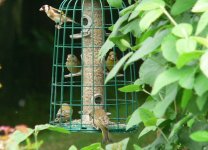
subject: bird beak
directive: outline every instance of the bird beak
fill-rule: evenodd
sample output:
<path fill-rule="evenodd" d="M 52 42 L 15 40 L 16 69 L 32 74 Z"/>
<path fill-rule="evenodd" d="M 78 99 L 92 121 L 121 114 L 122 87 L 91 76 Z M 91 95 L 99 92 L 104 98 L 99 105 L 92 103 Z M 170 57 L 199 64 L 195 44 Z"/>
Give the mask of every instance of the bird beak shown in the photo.
<path fill-rule="evenodd" d="M 39 11 L 43 11 L 43 10 L 42 6 L 39 10 Z"/>

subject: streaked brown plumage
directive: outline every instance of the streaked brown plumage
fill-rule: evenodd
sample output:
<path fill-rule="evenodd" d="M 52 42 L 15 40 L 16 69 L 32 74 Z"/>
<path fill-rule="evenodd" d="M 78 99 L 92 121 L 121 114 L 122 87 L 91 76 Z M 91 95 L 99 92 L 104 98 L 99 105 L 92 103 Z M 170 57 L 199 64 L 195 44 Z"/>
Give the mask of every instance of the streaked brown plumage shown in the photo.
<path fill-rule="evenodd" d="M 71 22 L 76 23 L 75 21 L 68 17 L 67 18 L 63 11 L 57 9 L 52 7 L 52 6 L 47 5 L 43 5 L 39 10 L 40 11 L 44 11 L 50 19 L 54 21 L 56 23 L 58 23 L 58 25 L 54 26 L 59 29 L 60 29 L 61 25 L 65 22 Z"/>
<path fill-rule="evenodd" d="M 96 109 L 90 113 L 91 118 L 92 116 L 94 126 L 98 129 L 98 128 L 101 129 L 103 138 L 103 143 L 107 143 L 111 142 L 111 138 L 110 140 L 109 135 L 108 129 L 107 127 L 109 123 L 109 119 L 105 111 L 101 108 L 98 108 Z"/>
<path fill-rule="evenodd" d="M 81 68 L 80 66 L 80 62 L 78 58 L 73 54 L 69 54 L 67 57 L 66 66 L 68 70 L 72 73 L 76 73 L 80 72 Z"/>
<path fill-rule="evenodd" d="M 106 63 L 106 67 L 108 70 L 109 71 L 113 70 L 112 69 L 118 61 L 118 59 L 115 52 L 114 51 L 110 51 L 107 58 Z"/>
<path fill-rule="evenodd" d="M 68 104 L 67 103 L 63 103 L 59 109 L 56 115 L 56 120 L 55 118 L 54 122 L 66 122 L 70 120 L 70 117 L 72 117 L 73 111 L 72 107 Z"/>

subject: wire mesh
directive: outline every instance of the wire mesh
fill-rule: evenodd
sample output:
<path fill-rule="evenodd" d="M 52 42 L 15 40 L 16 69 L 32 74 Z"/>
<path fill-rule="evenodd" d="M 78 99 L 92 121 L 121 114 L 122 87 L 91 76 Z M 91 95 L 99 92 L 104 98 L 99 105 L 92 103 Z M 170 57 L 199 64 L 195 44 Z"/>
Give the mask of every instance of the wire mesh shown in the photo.
<path fill-rule="evenodd" d="M 65 22 L 59 30 L 55 28 L 52 73 L 50 105 L 50 124 L 57 125 L 63 127 L 71 131 L 97 131 L 97 129 L 93 127 L 89 117 L 89 112 L 94 110 L 98 107 L 105 109 L 106 112 L 109 112 L 109 116 L 110 121 L 108 125 L 109 131 L 119 132 L 120 131 L 125 131 L 128 116 L 134 111 L 138 104 L 138 99 L 136 93 L 123 93 L 118 91 L 118 88 L 131 84 L 135 81 L 136 77 L 135 66 L 132 65 L 124 71 L 120 71 L 119 74 L 106 84 L 104 84 L 104 80 L 105 80 L 109 71 L 105 62 L 109 54 L 108 52 L 104 61 L 98 60 L 98 52 L 102 45 L 108 37 L 110 32 L 109 28 L 115 23 L 119 16 L 119 10 L 108 5 L 106 1 L 98 0 L 64 0 L 60 5 L 59 9 L 65 12 L 66 16 L 70 17 L 79 24 Z M 69 106 L 73 108 L 73 114 L 69 116 L 69 119 L 56 121 L 58 111 L 62 112 L 66 110 L 60 106 L 64 104 L 69 104 Z M 69 54 L 77 57 L 81 64 L 76 64 L 69 67 L 66 63 Z M 118 59 L 124 56 L 129 51 L 121 52 L 116 46 L 111 50 L 117 55 Z M 68 66 L 71 70 L 75 68 L 81 72 L 75 73 L 69 72 Z M 114 57 L 113 65 L 117 62 Z M 123 9 L 125 6 L 123 3 Z"/>

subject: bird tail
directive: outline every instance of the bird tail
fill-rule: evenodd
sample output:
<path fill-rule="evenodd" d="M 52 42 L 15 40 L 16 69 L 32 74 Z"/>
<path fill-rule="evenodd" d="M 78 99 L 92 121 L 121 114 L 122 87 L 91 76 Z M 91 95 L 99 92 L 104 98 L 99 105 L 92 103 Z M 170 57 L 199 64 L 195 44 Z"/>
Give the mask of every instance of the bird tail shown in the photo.
<path fill-rule="evenodd" d="M 103 138 L 102 142 L 106 144 L 107 143 L 111 143 L 112 141 L 109 136 L 109 133 L 108 128 L 107 128 L 103 126 L 102 131 Z"/>
<path fill-rule="evenodd" d="M 66 17 L 66 22 L 71 22 L 76 24 L 80 24 L 70 18 L 68 17 Z"/>

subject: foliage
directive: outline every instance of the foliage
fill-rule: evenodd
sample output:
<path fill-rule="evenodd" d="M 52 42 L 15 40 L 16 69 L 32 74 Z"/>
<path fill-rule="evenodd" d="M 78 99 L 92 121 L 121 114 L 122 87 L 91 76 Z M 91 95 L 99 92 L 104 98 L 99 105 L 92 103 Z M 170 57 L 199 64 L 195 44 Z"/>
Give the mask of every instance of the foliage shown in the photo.
<path fill-rule="evenodd" d="M 194 147 L 202 148 L 203 144 L 197 142 L 207 142 L 208 130 L 207 118 L 208 112 L 207 108 L 208 102 L 208 40 L 208 33 L 206 29 L 208 25 L 208 0 L 187 0 L 186 2 L 179 0 L 150 0 L 134 1 L 128 0 L 130 6 L 120 11 L 120 17 L 113 27 L 112 32 L 103 46 L 100 51 L 100 56 L 102 60 L 105 56 L 111 47 L 116 46 L 122 51 L 130 50 L 114 67 L 107 76 L 105 83 L 111 80 L 122 66 L 125 70 L 129 65 L 139 60 L 143 60 L 138 73 L 139 77 L 134 83 L 118 89 L 123 92 L 144 92 L 148 97 L 142 106 L 135 110 L 128 122 L 127 126 L 127 130 L 136 125 L 140 126 L 143 122 L 144 128 L 140 133 L 138 138 L 146 136 L 149 132 L 155 132 L 157 135 L 153 143 L 146 143 L 147 146 L 142 149 L 191 149 Z M 122 1 L 108 0 L 109 5 L 116 7 L 120 7 Z M 138 145 L 134 145 L 135 149 L 141 149 Z M 128 39 L 131 34 L 133 42 Z M 201 122 L 205 122 L 205 128 L 203 127 Z M 184 138 L 184 135 L 191 138 Z"/>
<path fill-rule="evenodd" d="M 0 132 L 3 128 L 5 132 L 4 138 L 3 139 L 0 135 L 0 142 L 2 142 L 3 140 L 5 146 L 4 146 L 7 150 L 11 150 L 28 149 L 34 149 L 38 150 L 43 143 L 43 141 L 38 141 L 38 135 L 40 131 L 45 130 L 49 130 L 62 133 L 69 133 L 69 131 L 63 128 L 62 128 L 48 124 L 43 124 L 45 125 L 36 125 L 34 129 L 29 128 L 24 125 L 19 125 L 14 128 L 16 129 L 14 129 L 10 127 L 1 127 Z M 35 142 L 33 143 L 31 143 L 31 139 L 30 137 L 33 133 Z M 26 143 L 25 145 L 21 145 L 22 141 L 26 141 Z M 10 135 L 7 134 L 10 132 Z"/>
<path fill-rule="evenodd" d="M 5 148 L 8 150 L 21 150 L 25 149 L 29 150 L 30 149 L 34 149 L 38 150 L 42 145 L 43 144 L 43 140 L 39 141 L 38 139 L 38 135 L 40 131 L 47 130 L 55 131 L 56 132 L 63 133 L 67 134 L 70 133 L 69 131 L 63 128 L 62 128 L 48 124 L 44 124 L 42 125 L 36 125 L 34 129 L 29 128 L 24 125 L 20 125 L 15 127 L 15 129 L 10 127 L 4 126 L 0 127 L 0 131 L 2 130 L 6 132 L 4 133 L 12 132 L 14 132 L 9 135 L 10 136 L 6 135 L 7 138 L 5 144 L 6 142 Z M 106 145 L 105 149 L 108 150 L 125 150 L 129 141 L 129 137 L 125 139 L 116 143 Z M 81 148 L 81 150 L 103 150 L 101 143 L 95 143 L 88 146 Z M 68 150 L 77 150 L 77 148 L 75 145 L 71 145 Z M 34 143 L 31 142 L 31 135 L 34 135 Z M 2 138 L 3 139 L 0 135 L 0 145 L 1 143 Z"/>

